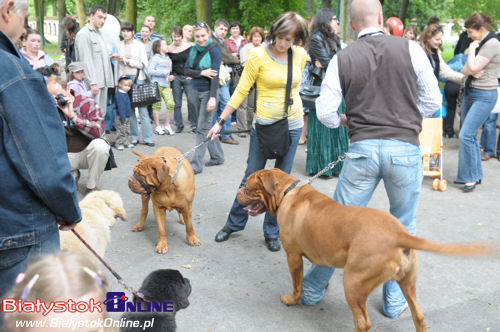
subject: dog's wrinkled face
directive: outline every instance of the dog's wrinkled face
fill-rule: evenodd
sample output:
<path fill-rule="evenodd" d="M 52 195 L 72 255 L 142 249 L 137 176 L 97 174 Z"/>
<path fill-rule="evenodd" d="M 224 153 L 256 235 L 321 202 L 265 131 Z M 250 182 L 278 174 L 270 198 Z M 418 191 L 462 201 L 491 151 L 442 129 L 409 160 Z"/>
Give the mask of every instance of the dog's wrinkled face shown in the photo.
<path fill-rule="evenodd" d="M 189 307 L 189 302 L 188 298 L 191 293 L 191 287 L 189 279 L 183 277 L 181 273 L 178 270 L 166 269 L 161 270 L 157 270 L 150 273 L 143 282 L 140 290 L 145 296 L 147 298 L 155 302 L 159 302 L 172 301 L 174 304 L 175 311 Z"/>
<path fill-rule="evenodd" d="M 286 175 L 287 174 L 276 168 L 269 170 L 261 170 L 254 173 L 248 177 L 244 187 L 239 189 L 237 196 L 237 199 L 239 203 L 245 206 L 245 210 L 252 216 L 255 216 L 268 210 L 271 214 L 275 214 L 278 208 L 280 202 L 283 196 L 282 186 L 280 183 L 279 179 L 282 174 Z"/>
<path fill-rule="evenodd" d="M 161 157 L 155 156 L 142 156 L 138 161 L 133 171 L 143 182 L 150 186 L 154 186 L 159 187 L 164 181 L 168 179 L 169 175 L 169 168 L 166 162 Z M 141 185 L 137 179 L 131 176 L 128 181 L 128 185 L 131 191 L 135 193 L 143 195 L 147 195 L 146 189 Z"/>

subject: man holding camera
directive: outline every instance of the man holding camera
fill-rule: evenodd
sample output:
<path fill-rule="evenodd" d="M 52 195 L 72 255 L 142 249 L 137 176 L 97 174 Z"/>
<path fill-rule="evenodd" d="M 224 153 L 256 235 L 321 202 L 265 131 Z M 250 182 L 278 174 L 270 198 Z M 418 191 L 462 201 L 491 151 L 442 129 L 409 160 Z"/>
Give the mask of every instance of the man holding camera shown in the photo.
<path fill-rule="evenodd" d="M 106 140 L 102 139 L 104 132 L 104 118 L 101 112 L 99 105 L 94 99 L 82 96 L 77 94 L 67 86 L 66 81 L 60 77 L 51 77 L 47 79 L 47 87 L 49 92 L 56 100 L 58 110 L 64 125 L 69 158 L 73 175 L 75 177 L 78 187 L 78 182 L 80 174 L 79 169 L 88 169 L 88 178 L 85 194 L 95 190 L 108 160 L 110 147 Z"/>

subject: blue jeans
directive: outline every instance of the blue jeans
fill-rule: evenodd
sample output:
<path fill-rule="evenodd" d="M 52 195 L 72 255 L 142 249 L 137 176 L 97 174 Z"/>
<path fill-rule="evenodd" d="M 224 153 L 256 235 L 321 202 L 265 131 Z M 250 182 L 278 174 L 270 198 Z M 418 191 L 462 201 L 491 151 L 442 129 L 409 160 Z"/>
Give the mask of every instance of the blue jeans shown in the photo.
<path fill-rule="evenodd" d="M 172 92 L 174 100 L 175 105 L 174 112 L 174 123 L 177 128 L 184 128 L 182 110 L 182 95 L 185 91 L 187 102 L 188 116 L 188 120 L 190 123 L 192 128 L 195 128 L 197 124 L 197 116 L 193 99 L 192 92 L 192 81 L 181 75 L 175 75 L 175 79 L 171 82 Z"/>
<path fill-rule="evenodd" d="M 247 161 L 247 167 L 243 178 L 238 188 L 244 187 L 247 178 L 253 173 L 264 168 L 268 159 L 260 151 L 258 138 L 254 128 L 252 129 L 250 135 L 249 155 Z M 302 129 L 302 128 L 290 130 L 291 143 L 287 154 L 282 158 L 276 159 L 274 167 L 278 168 L 289 174 L 292 168 L 294 159 Z M 242 205 L 235 198 L 225 226 L 234 231 L 239 231 L 244 229 L 248 220 L 249 215 Z M 279 239 L 279 225 L 278 227 L 276 216 L 271 216 L 270 212 L 266 212 L 263 225 L 264 237 L 267 239 Z"/>
<path fill-rule="evenodd" d="M 496 126 L 498 117 L 498 113 L 491 113 L 487 119 L 482 126 L 481 141 L 481 146 L 484 150 L 484 154 L 488 154 L 490 156 L 495 156 L 496 152 L 500 151 L 500 146 L 497 146 L 497 128 Z M 499 139 L 500 141 L 500 134 Z"/>
<path fill-rule="evenodd" d="M 213 119 L 213 124 L 215 124 L 216 119 L 220 116 L 227 104 L 230 98 L 229 85 L 230 87 L 230 80 L 228 80 L 225 85 L 219 87 L 219 89 L 218 104 L 216 108 L 217 112 L 214 112 Z M 224 124 L 222 127 L 221 131 L 230 131 L 231 129 L 231 122 L 229 118 Z M 220 136 L 223 138 L 228 138 L 232 135 L 228 134 L 221 134 Z"/>
<path fill-rule="evenodd" d="M 144 143 L 153 143 L 153 134 L 150 117 L 146 106 L 138 107 L 141 124 L 141 132 Z M 139 136 L 138 123 L 134 108 L 133 107 L 130 117 L 130 140 L 133 142 L 139 142 Z M 142 84 L 146 81 L 141 80 L 137 80 L 138 84 Z M 132 81 L 135 77 L 131 77 Z"/>
<path fill-rule="evenodd" d="M 2 297 L 14 286 L 17 275 L 27 269 L 28 264 L 40 259 L 41 256 L 56 253 L 60 248 L 59 232 L 57 228 L 50 226 L 55 229 L 52 233 L 48 233 L 45 239 L 30 246 L 9 249 L 0 251 L 0 294 Z"/>
<path fill-rule="evenodd" d="M 115 130 L 116 105 L 115 100 L 114 88 L 110 88 L 108 89 L 107 102 L 107 108 L 105 118 L 105 129 L 106 131 Z"/>
<path fill-rule="evenodd" d="M 464 96 L 462 106 L 462 117 L 463 121 L 459 136 L 459 157 L 457 181 L 469 183 L 478 181 L 483 178 L 483 174 L 481 164 L 481 156 L 479 144 L 477 136 L 478 130 L 488 118 L 497 100 L 497 90 L 486 90 L 471 88 L 468 94 Z"/>
<path fill-rule="evenodd" d="M 420 150 L 418 146 L 403 141 L 387 139 L 370 139 L 352 143 L 349 147 L 333 198 L 341 204 L 353 206 L 367 206 L 379 182 L 383 180 L 390 205 L 390 213 L 400 220 L 411 235 L 416 233 L 416 217 L 423 176 L 423 168 Z M 313 265 L 304 277 L 302 301 L 305 305 L 314 305 L 324 297 L 325 288 L 335 269 L 331 267 Z M 383 310 L 385 315 L 389 317 L 397 317 L 406 303 L 405 299 L 397 283 L 393 281 L 389 281 L 384 284 L 383 291 Z"/>

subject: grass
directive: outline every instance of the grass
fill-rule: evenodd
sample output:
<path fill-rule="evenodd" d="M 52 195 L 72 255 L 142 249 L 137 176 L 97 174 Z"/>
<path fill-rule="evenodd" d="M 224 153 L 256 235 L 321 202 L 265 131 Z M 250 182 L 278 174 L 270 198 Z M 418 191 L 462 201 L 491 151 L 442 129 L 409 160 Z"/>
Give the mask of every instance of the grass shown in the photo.
<path fill-rule="evenodd" d="M 451 43 L 444 43 L 443 45 L 443 49 L 444 49 L 441 55 L 442 55 L 443 59 L 446 63 L 451 59 L 453 58 L 454 48 L 453 44 Z"/>
<path fill-rule="evenodd" d="M 52 44 L 46 43 L 45 46 L 44 51 L 49 54 L 50 57 L 54 60 L 58 60 L 61 56 L 62 53 L 60 51 L 58 47 L 57 43 L 50 43 Z"/>

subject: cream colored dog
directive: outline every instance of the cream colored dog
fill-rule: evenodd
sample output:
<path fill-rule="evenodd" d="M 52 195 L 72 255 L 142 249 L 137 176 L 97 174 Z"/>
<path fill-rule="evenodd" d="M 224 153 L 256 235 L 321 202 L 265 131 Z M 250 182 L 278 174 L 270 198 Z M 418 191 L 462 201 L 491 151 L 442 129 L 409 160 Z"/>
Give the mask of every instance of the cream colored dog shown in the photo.
<path fill-rule="evenodd" d="M 102 257 L 103 256 L 110 238 L 110 230 L 114 225 L 117 217 L 126 220 L 126 214 L 121 197 L 117 192 L 109 190 L 103 190 L 90 193 L 79 203 L 82 214 L 82 220 L 76 225 L 75 229 L 90 246 Z M 97 259 L 90 251 L 72 232 L 66 231 L 60 231 L 60 236 L 61 250 L 67 250 L 84 254 L 91 258 L 97 263 Z"/>

